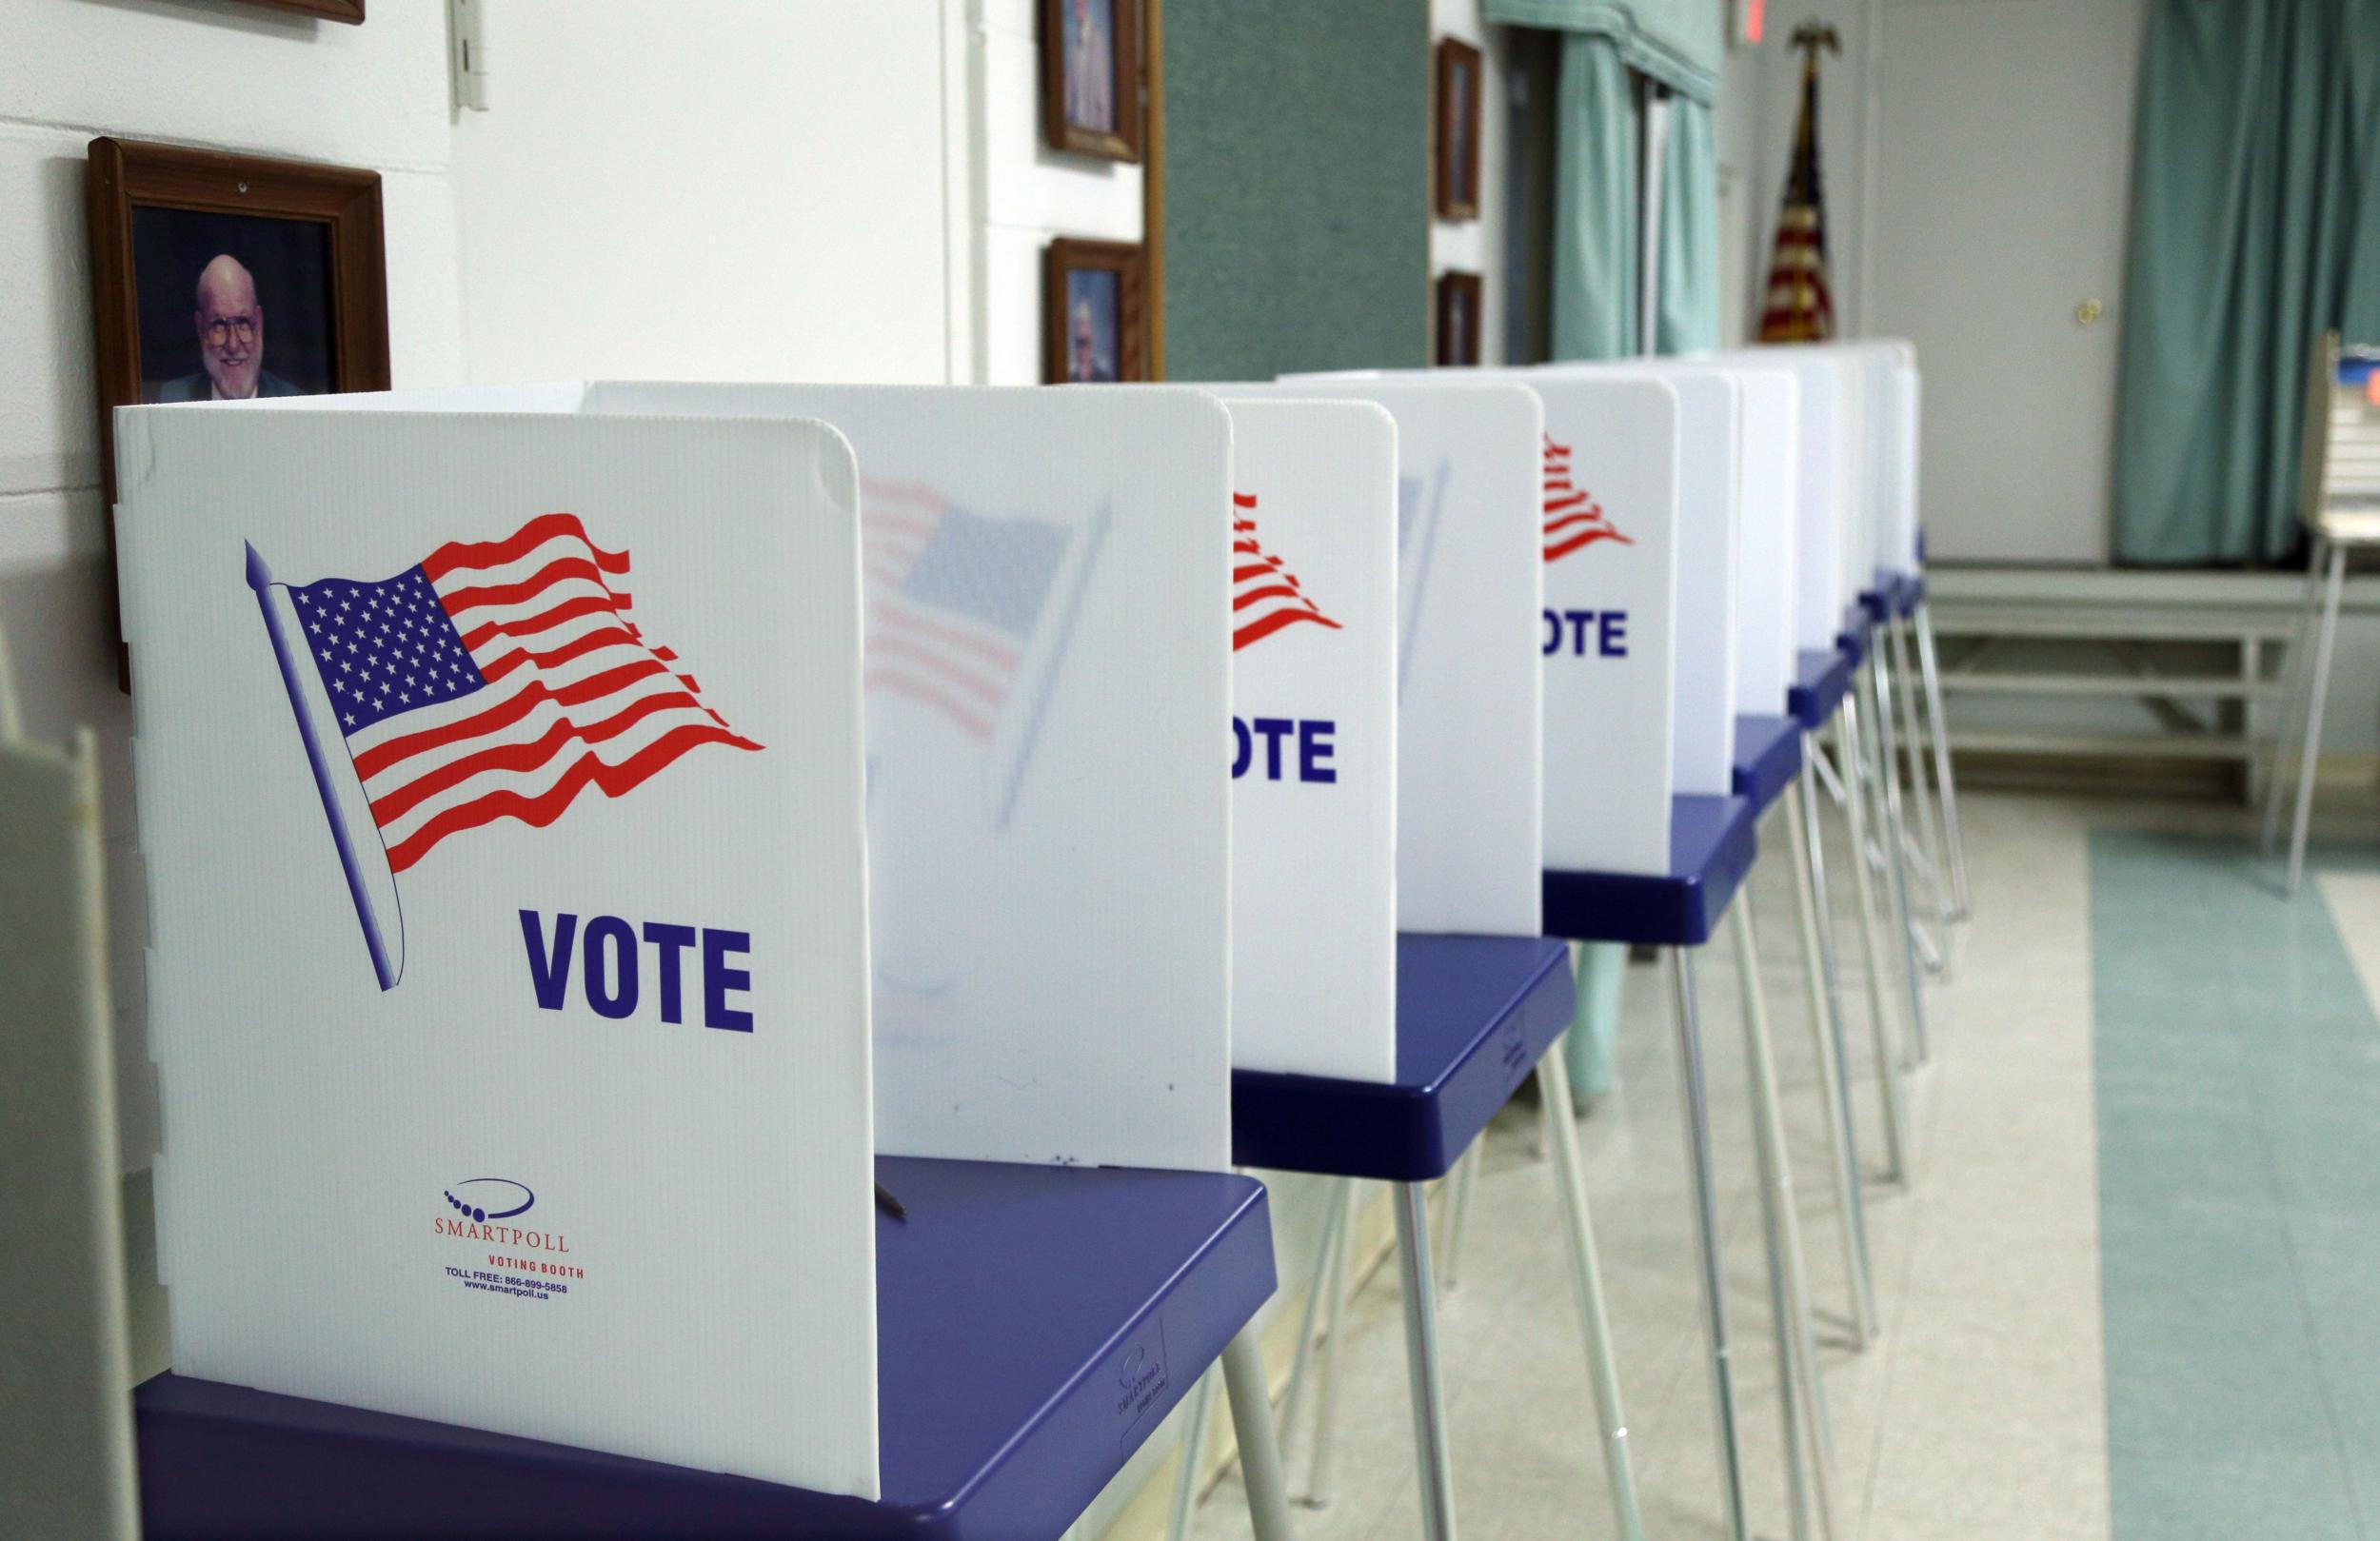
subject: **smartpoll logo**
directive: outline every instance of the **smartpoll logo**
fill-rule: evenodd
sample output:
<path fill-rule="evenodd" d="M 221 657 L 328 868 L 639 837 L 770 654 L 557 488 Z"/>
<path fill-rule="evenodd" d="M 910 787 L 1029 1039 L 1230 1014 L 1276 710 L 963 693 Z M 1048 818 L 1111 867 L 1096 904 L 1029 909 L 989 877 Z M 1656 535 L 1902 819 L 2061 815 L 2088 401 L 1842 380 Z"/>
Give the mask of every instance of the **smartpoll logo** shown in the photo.
<path fill-rule="evenodd" d="M 1631 546 L 1634 540 L 1621 531 L 1593 496 L 1574 484 L 1571 446 L 1556 443 L 1548 434 L 1543 440 L 1543 561 L 1548 566 L 1604 541 Z M 1625 610 L 1558 609 L 1548 607 L 1542 611 L 1547 634 L 1541 647 L 1543 655 L 1625 659 L 1628 655 Z"/>
<path fill-rule="evenodd" d="M 1334 631 L 1343 629 L 1304 592 L 1298 578 L 1279 558 L 1263 550 L 1254 518 L 1259 500 L 1253 494 L 1234 493 L 1233 498 L 1233 649 L 1236 654 L 1299 625 L 1314 624 Z M 1264 780 L 1335 784 L 1335 720 L 1234 716 L 1234 780 L 1256 773 Z"/>
<path fill-rule="evenodd" d="M 445 1277 L 467 1290 L 538 1301 L 568 1296 L 572 1281 L 585 1283 L 585 1269 L 574 1259 L 568 1235 L 559 1231 L 504 1223 L 526 1215 L 536 1204 L 536 1195 L 527 1184 L 511 1178 L 474 1177 L 459 1180 L 442 1190 L 441 1196 L 451 1215 L 433 1217 L 433 1235 L 444 1239 L 469 1243 L 473 1250 L 459 1260 L 441 1264 Z"/>
<path fill-rule="evenodd" d="M 381 989 L 393 989 L 404 971 L 404 931 L 397 879 L 449 837 L 504 820 L 548 827 L 586 790 L 619 799 L 694 749 L 715 744 L 749 752 L 762 749 L 704 702 L 697 682 L 670 649 L 647 642 L 630 618 L 631 597 L 613 585 L 629 572 L 629 554 L 597 547 L 576 515 L 558 511 L 534 518 L 500 541 L 443 543 L 421 563 L 381 582 L 327 578 L 298 586 L 276 582 L 253 545 L 247 547 L 247 581 L 255 593 Z"/>
<path fill-rule="evenodd" d="M 527 1212 L 535 1203 L 535 1194 L 525 1184 L 511 1179 L 489 1177 L 463 1179 L 443 1192 L 443 1195 L 449 1208 L 474 1223 L 512 1218 Z M 490 1210 L 488 1204 L 506 1205 L 511 1207 Z"/>

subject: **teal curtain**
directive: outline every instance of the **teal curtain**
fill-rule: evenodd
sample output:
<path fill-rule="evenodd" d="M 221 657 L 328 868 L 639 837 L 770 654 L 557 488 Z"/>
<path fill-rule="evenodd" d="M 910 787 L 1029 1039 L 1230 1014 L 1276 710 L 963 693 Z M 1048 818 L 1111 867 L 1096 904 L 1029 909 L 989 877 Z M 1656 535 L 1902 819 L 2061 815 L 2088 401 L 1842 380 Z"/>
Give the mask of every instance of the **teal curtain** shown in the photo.
<path fill-rule="evenodd" d="M 2120 561 L 2148 563 L 2271 563 L 2287 557 L 2297 542 L 2295 516 L 2308 350 L 2321 331 L 2338 326 L 2351 342 L 2380 342 L 2380 0 L 2152 0 L 2139 89 L 2119 393 L 2114 495 L 2115 550 Z"/>
<path fill-rule="evenodd" d="M 1664 87 L 1708 107 L 1716 100 L 1726 58 L 1726 0 L 1482 0 L 1482 17 L 1489 24 L 1522 26 L 1608 38 L 1618 50 L 1622 64 Z"/>
<path fill-rule="evenodd" d="M 1631 74 L 1610 38 L 1569 31 L 1562 36 L 1558 81 L 1552 299 L 1552 354 L 1556 361 L 1605 359 L 1637 352 L 1637 118 Z"/>
<path fill-rule="evenodd" d="M 1714 349 L 1718 342 L 1718 224 L 1716 152 L 1710 107 L 1681 96 L 1673 96 L 1667 106 L 1669 119 L 1662 170 L 1659 284 L 1653 352 L 1667 354 Z"/>

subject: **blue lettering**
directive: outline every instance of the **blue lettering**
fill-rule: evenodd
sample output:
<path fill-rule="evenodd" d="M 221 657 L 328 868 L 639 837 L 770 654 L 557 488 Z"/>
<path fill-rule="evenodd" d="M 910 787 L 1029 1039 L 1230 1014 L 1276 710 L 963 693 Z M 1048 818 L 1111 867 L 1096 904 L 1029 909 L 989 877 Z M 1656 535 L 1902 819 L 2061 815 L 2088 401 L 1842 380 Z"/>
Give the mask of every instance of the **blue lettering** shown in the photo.
<path fill-rule="evenodd" d="M 1232 772 L 1234 780 L 1246 777 L 1255 764 L 1257 741 L 1264 741 L 1262 780 L 1279 782 L 1292 773 L 1283 761 L 1292 753 L 1296 758 L 1295 778 L 1301 782 L 1335 783 L 1339 779 L 1335 761 L 1336 721 L 1265 717 L 1245 720 L 1234 717 L 1235 754 Z"/>
<path fill-rule="evenodd" d="M 543 927 L 538 912 L 523 908 L 519 915 L 536 1001 L 540 1008 L 558 1012 L 563 1006 L 578 917 L 569 913 L 557 914 L 551 951 L 544 945 Z"/>
<path fill-rule="evenodd" d="M 662 1020 L 674 1024 L 683 1022 L 681 985 L 681 962 L 683 952 L 697 941 L 697 930 L 690 926 L 647 921 L 643 928 L 644 938 L 654 945 L 658 965 Z"/>
<path fill-rule="evenodd" d="M 749 1033 L 753 1030 L 753 1016 L 747 1011 L 729 1007 L 726 998 L 728 992 L 749 990 L 749 971 L 726 966 L 727 956 L 748 956 L 751 947 L 749 933 L 704 928 L 702 934 L 704 987 L 704 1023 L 709 1028 Z"/>
<path fill-rule="evenodd" d="M 585 986 L 589 1006 L 601 1016 L 614 1019 L 624 1018 L 633 1014 L 639 998 L 636 936 L 626 922 L 614 917 L 605 916 L 592 919 L 586 927 L 585 956 Z M 606 942 L 613 958 L 608 965 L 603 960 Z"/>
<path fill-rule="evenodd" d="M 1330 763 L 1336 748 L 1332 741 L 1336 722 L 1329 721 L 1306 721 L 1299 723 L 1299 780 L 1306 782 L 1336 783 L 1337 769 Z"/>
<path fill-rule="evenodd" d="M 1604 658 L 1627 658 L 1628 652 L 1626 630 L 1628 617 L 1625 611 L 1560 610 L 1548 609 L 1541 611 L 1548 633 L 1540 650 L 1544 656 L 1557 656 L 1566 651 L 1573 656 L 1587 656 L 1590 645 L 1590 629 L 1594 632 L 1596 653 Z M 1567 646 L 1563 634 L 1568 631 Z"/>
<path fill-rule="evenodd" d="M 1276 718 L 1257 718 L 1252 724 L 1256 732 L 1265 738 L 1267 754 L 1267 780 L 1278 782 L 1281 778 L 1281 739 L 1294 732 L 1297 724 L 1294 720 Z"/>

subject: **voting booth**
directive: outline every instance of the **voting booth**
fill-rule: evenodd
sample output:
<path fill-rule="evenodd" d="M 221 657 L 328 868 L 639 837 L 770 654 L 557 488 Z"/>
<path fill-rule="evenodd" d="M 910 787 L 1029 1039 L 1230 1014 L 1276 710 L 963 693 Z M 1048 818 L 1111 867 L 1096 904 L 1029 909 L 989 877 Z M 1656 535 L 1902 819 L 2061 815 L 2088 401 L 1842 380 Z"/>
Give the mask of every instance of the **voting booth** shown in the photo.
<path fill-rule="evenodd" d="M 1788 370 L 1793 375 L 1797 401 L 1796 494 L 1795 572 L 1795 631 L 1797 652 L 1833 653 L 1859 593 L 1847 580 L 1859 560 L 1849 554 L 1859 545 L 1849 526 L 1863 485 L 1859 385 L 1850 365 L 1824 347 L 1787 345 L 1695 355 L 1697 360 L 1729 366 Z"/>
<path fill-rule="evenodd" d="M 1484 384 L 1469 373 L 1433 377 L 1361 374 L 1289 378 L 1272 385 L 1230 388 L 1273 397 L 1359 399 L 1390 412 L 1397 431 L 1397 825 L 1398 930 L 1408 933 L 1535 937 L 1540 931 L 1537 872 L 1542 852 L 1542 702 L 1537 685 L 1542 586 L 1538 469 L 1545 411 L 1535 392 L 1515 384 Z"/>
<path fill-rule="evenodd" d="M 118 419 L 126 628 L 135 664 L 135 772 L 154 921 L 149 994 L 169 1138 L 160 1162 L 160 1264 L 171 1297 L 175 1373 L 142 1389 L 143 1465 L 154 1535 L 243 1525 L 254 1492 L 217 1480 L 227 1450 L 261 1461 L 340 1422 L 339 1481 L 282 1496 L 274 1524 L 303 1526 L 367 1495 L 433 1530 L 469 1490 L 552 1496 L 554 1521 L 687 1535 L 731 1512 L 848 1534 L 942 1533 L 962 1509 L 1014 1529 L 1061 1528 L 1228 1343 L 1237 1406 L 1261 1368 L 1235 1334 L 1274 1286 L 1262 1189 L 1228 1173 L 1231 790 L 1216 751 L 1230 708 L 1232 422 L 1199 391 L 992 391 L 594 385 L 127 410 Z M 401 1476 L 451 1460 L 459 1485 Z M 781 1486 L 701 1487 L 704 1472 Z"/>
<path fill-rule="evenodd" d="M 1386 1083 L 1396 1072 L 1397 543 L 1397 428 L 1388 412 L 1366 403 L 1226 398 L 1235 454 L 1231 505 L 1232 1063 L 1238 1068 Z"/>
<path fill-rule="evenodd" d="M 1680 788 L 1677 734 L 1681 396 L 1673 383 L 1645 374 L 1586 374 L 1558 368 L 1520 376 L 1543 402 L 1542 492 L 1543 621 L 1540 639 L 1545 722 L 1545 868 L 1655 875 L 1670 869 L 1672 800 Z M 1696 734 L 1692 772 L 1724 794 L 1726 770 L 1719 743 Z M 1710 695 L 1707 722 L 1716 722 L 1727 685 L 1721 678 L 1696 682 Z M 1706 663 L 1725 660 L 1724 642 L 1697 654 Z M 1702 404 L 1724 418 L 1733 406 L 1707 400 Z"/>

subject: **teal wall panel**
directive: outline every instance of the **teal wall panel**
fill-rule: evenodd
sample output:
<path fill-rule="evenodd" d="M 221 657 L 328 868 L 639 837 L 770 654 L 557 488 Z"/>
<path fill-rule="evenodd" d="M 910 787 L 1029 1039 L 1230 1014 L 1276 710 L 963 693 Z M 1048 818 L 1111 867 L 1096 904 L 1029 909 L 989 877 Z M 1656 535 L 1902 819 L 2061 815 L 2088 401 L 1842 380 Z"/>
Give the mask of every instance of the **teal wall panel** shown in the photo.
<path fill-rule="evenodd" d="M 1167 375 L 1177 381 L 1262 379 L 1292 370 L 1416 366 L 1427 364 L 1432 39 L 1426 0 L 1173 0 L 1164 12 L 1165 120 L 1164 273 Z"/>

